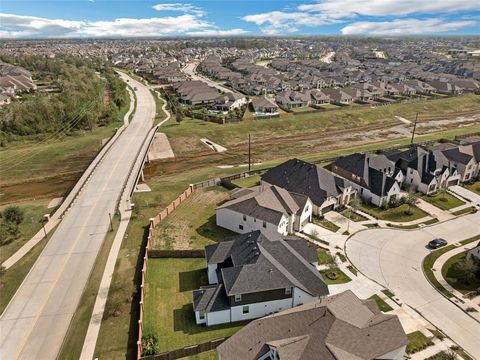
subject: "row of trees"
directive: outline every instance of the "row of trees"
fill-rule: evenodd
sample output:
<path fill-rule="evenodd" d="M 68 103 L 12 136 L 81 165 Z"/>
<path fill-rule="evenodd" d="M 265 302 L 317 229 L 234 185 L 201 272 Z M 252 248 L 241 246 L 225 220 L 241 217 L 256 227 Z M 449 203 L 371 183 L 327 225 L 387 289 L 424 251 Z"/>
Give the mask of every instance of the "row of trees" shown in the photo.
<path fill-rule="evenodd" d="M 24 220 L 24 214 L 23 210 L 16 206 L 10 206 L 1 212 L 0 213 L 0 246 L 8 244 L 14 240 L 19 237 L 19 226 Z"/>
<path fill-rule="evenodd" d="M 105 124 L 118 119 L 120 110 L 127 102 L 126 85 L 117 77 L 112 68 L 99 59 L 88 59 L 65 55 L 54 59 L 49 59 L 39 56 L 32 56 L 23 55 L 14 57 L 2 56 L 0 60 L 20 66 L 32 72 L 34 79 L 39 79 L 50 87 L 60 89 L 60 93 L 49 93 L 39 92 L 23 95 L 22 99 L 2 108 L 0 115 L 0 140 L 11 140 L 21 136 L 60 132 L 67 132 L 83 129 L 91 129 L 97 125 Z M 103 94 L 107 89 L 110 101 L 105 102 Z"/>

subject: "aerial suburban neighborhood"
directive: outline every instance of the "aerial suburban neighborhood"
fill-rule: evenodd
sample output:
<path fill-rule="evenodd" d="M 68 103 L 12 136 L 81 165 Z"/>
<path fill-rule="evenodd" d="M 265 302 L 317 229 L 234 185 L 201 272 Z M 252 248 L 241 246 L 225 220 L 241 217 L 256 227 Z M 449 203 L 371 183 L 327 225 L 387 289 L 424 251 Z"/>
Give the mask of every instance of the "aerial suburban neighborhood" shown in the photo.
<path fill-rule="evenodd" d="M 0 25 L 0 359 L 271 360 L 473 360 L 480 357 L 480 5 L 473 1 L 383 1 L 358 2 L 346 0 L 279 1 L 182 1 L 170 3 L 105 0 L 46 2 L 28 0 L 2 2 Z"/>

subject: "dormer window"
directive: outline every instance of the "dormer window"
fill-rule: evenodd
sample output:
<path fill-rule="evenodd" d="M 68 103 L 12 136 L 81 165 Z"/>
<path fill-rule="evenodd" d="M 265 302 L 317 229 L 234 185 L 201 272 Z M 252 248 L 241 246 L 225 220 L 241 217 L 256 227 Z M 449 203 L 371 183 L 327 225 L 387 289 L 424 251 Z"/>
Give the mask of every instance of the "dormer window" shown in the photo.
<path fill-rule="evenodd" d="M 242 299 L 242 295 L 240 294 L 235 294 L 234 299 L 235 302 L 240 302 Z"/>

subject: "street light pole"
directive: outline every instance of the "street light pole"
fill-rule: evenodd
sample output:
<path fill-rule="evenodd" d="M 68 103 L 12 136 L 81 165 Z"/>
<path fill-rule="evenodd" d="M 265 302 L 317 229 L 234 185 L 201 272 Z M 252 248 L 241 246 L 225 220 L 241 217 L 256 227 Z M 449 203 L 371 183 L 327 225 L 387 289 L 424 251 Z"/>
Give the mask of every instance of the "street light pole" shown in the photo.
<path fill-rule="evenodd" d="M 48 237 L 47 236 L 46 228 L 45 227 L 45 223 L 46 223 L 45 219 L 42 219 L 42 223 L 44 232 L 44 238 Z"/>
<path fill-rule="evenodd" d="M 248 170 L 251 171 L 251 136 L 249 133 L 248 142 Z"/>
<path fill-rule="evenodd" d="M 412 133 L 411 144 L 413 144 L 416 128 L 418 117 L 418 113 L 417 111 L 415 121 Z"/>
<path fill-rule="evenodd" d="M 110 225 L 110 231 L 113 231 L 113 226 L 111 213 L 109 213 Z"/>

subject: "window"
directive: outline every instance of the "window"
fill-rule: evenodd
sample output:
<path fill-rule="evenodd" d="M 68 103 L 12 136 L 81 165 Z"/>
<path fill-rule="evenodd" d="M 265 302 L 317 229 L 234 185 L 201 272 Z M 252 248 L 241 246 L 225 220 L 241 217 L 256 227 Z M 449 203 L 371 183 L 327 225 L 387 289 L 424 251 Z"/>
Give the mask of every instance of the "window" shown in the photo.
<path fill-rule="evenodd" d="M 308 212 L 309 210 L 309 206 L 308 204 L 305 208 L 305 212 Z"/>
<path fill-rule="evenodd" d="M 242 309 L 242 314 L 248 314 L 249 312 L 249 306 L 243 306 Z"/>
<path fill-rule="evenodd" d="M 246 221 L 247 220 L 247 216 L 245 215 L 243 215 L 243 221 Z"/>
<path fill-rule="evenodd" d="M 200 320 L 204 320 L 205 318 L 205 311 L 201 310 L 203 311 L 199 311 L 199 318 Z"/>
<path fill-rule="evenodd" d="M 263 228 L 266 228 L 267 226 L 267 225 L 266 221 L 263 221 Z"/>
<path fill-rule="evenodd" d="M 243 227 L 243 225 L 239 225 L 239 229 L 241 230 L 245 229 Z"/>
<path fill-rule="evenodd" d="M 241 294 L 235 294 L 234 298 L 235 302 L 239 302 L 243 299 L 242 298 Z"/>
<path fill-rule="evenodd" d="M 286 295 L 290 295 L 292 291 L 291 287 L 289 287 L 285 289 L 285 293 Z"/>

